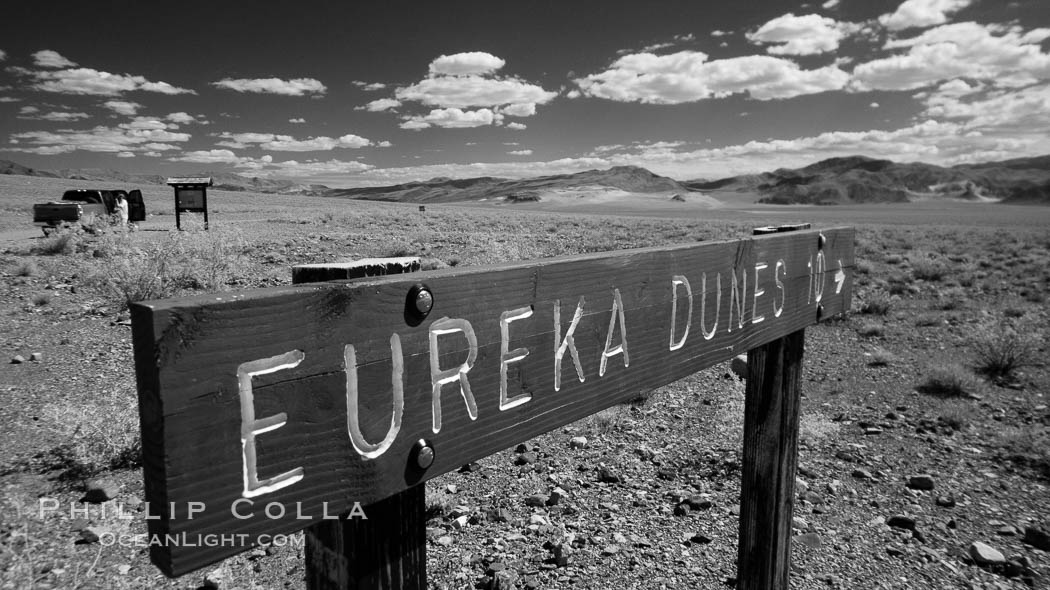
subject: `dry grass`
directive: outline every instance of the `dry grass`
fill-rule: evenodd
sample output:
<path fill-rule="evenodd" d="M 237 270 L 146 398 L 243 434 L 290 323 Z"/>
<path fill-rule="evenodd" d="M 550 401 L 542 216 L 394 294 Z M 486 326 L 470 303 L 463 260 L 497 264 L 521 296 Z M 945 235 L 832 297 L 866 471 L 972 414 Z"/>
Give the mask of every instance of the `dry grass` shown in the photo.
<path fill-rule="evenodd" d="M 236 230 L 226 228 L 206 230 L 198 226 L 185 231 L 171 231 L 163 240 L 141 244 L 132 241 L 129 231 L 110 232 L 96 243 L 92 258 L 85 260 L 87 281 L 101 291 L 115 297 L 123 306 L 138 301 L 164 298 L 195 290 L 211 292 L 223 290 L 237 274 L 245 242 Z"/>
<path fill-rule="evenodd" d="M 1010 379 L 1022 368 L 1033 365 L 1037 361 L 1040 343 L 1039 339 L 1033 334 L 1021 332 L 1004 322 L 993 325 L 987 325 L 978 330 L 973 345 L 977 371 L 991 378 L 1002 380 Z"/>
<path fill-rule="evenodd" d="M 966 368 L 955 364 L 936 365 L 929 369 L 924 379 L 916 388 L 919 392 L 939 397 L 963 397 L 977 394 L 981 385 L 979 380 Z"/>
<path fill-rule="evenodd" d="M 139 464 L 141 452 L 139 418 L 135 392 L 126 390 L 99 391 L 79 404 L 56 403 L 45 405 L 41 412 L 41 417 L 46 425 L 59 434 L 66 442 L 50 450 L 45 459 L 50 463 L 50 467 L 63 469 L 69 477 L 81 477 L 112 469 L 129 467 Z"/>

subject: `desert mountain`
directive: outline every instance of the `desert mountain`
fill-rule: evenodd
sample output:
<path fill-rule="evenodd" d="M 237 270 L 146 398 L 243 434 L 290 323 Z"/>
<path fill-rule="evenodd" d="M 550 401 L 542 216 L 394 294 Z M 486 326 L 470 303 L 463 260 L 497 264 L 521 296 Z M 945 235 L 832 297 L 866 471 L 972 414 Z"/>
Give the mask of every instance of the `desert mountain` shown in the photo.
<path fill-rule="evenodd" d="M 781 169 L 756 175 L 739 176 L 710 181 L 696 180 L 682 183 L 689 189 L 705 191 L 726 191 L 756 193 L 760 196 L 759 202 L 777 204 L 836 204 L 882 202 L 904 202 L 935 199 L 946 199 L 1016 203 L 1050 203 L 1050 156 L 1044 156 L 986 163 L 959 165 L 950 168 L 920 163 L 900 163 L 861 156 L 851 156 L 824 160 L 799 169 Z"/>
<path fill-rule="evenodd" d="M 93 168 L 46 170 L 35 169 L 7 160 L 0 160 L 0 174 L 7 174 L 95 181 L 113 183 L 115 188 L 128 184 L 165 184 L 167 177 L 163 175 L 126 173 L 118 170 Z M 214 190 L 247 191 L 270 193 L 312 195 L 320 195 L 330 189 L 324 185 L 296 183 L 290 180 L 253 177 L 248 177 L 227 172 L 203 172 L 181 175 L 192 176 L 212 177 Z"/>
<path fill-rule="evenodd" d="M 619 166 L 604 170 L 590 170 L 573 174 L 555 175 L 521 179 L 510 179 L 487 177 L 464 179 L 436 178 L 429 180 L 382 187 L 365 187 L 342 189 L 333 189 L 327 192 L 327 196 L 375 200 L 413 202 L 441 202 L 491 200 L 499 199 L 516 202 L 541 200 L 547 194 L 574 190 L 590 192 L 616 190 L 628 193 L 670 193 L 687 194 L 690 190 L 674 179 L 654 174 L 643 168 L 631 166 Z"/>
<path fill-rule="evenodd" d="M 43 170 L 38 170 L 7 160 L 0 160 L 0 174 L 31 176 L 37 176 L 54 178 L 59 177 L 56 173 Z"/>

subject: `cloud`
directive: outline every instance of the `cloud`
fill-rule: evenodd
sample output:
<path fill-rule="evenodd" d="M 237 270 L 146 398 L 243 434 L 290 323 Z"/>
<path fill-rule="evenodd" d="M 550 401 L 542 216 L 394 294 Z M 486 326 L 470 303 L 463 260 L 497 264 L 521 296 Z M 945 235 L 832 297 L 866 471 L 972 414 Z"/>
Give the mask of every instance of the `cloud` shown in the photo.
<path fill-rule="evenodd" d="M 62 129 L 54 132 L 48 131 L 31 131 L 12 134 L 10 143 L 16 146 L 9 150 L 41 154 L 67 153 L 78 150 L 93 152 L 113 153 L 142 150 L 148 145 L 164 143 L 182 143 L 190 140 L 191 134 L 173 132 L 165 123 L 152 118 L 139 117 L 136 120 L 113 127 L 98 126 L 85 130 Z"/>
<path fill-rule="evenodd" d="M 31 116 L 20 116 L 19 119 L 42 120 L 56 122 L 67 122 L 91 118 L 87 113 L 79 112 L 55 111 Z"/>
<path fill-rule="evenodd" d="M 508 124 L 507 123 L 506 128 L 514 130 L 523 130 L 527 128 L 527 126 L 523 124 L 516 122 L 512 122 Z"/>
<path fill-rule="evenodd" d="M 536 111 L 536 107 L 535 103 L 525 103 L 523 104 L 513 104 L 500 108 L 499 112 L 505 115 L 519 117 L 526 117 L 535 115 Z"/>
<path fill-rule="evenodd" d="M 356 80 L 352 82 L 354 85 L 367 91 L 375 91 L 384 89 L 388 86 L 383 83 L 370 83 L 363 81 Z"/>
<path fill-rule="evenodd" d="M 983 94 L 959 80 L 943 85 L 926 99 L 927 107 L 923 115 L 958 122 L 971 131 L 979 131 L 984 137 L 993 134 L 1006 137 L 1018 137 L 1035 134 L 1050 136 L 1050 82 L 1015 90 L 996 91 Z"/>
<path fill-rule="evenodd" d="M 177 124 L 188 124 L 192 123 L 201 124 L 206 124 L 209 122 L 201 118 L 195 117 L 184 112 L 178 112 L 170 113 L 164 118 L 167 120 Z M 203 115 L 198 116 L 203 118 Z"/>
<path fill-rule="evenodd" d="M 122 158 L 134 158 L 135 156 L 134 152 L 130 152 L 124 151 L 126 152 L 118 152 L 115 157 Z"/>
<path fill-rule="evenodd" d="M 306 120 L 305 119 L 300 117 L 301 118 L 292 118 L 288 120 L 289 123 L 298 124 L 302 124 L 306 122 Z"/>
<path fill-rule="evenodd" d="M 414 84 L 396 88 L 394 94 L 396 99 L 380 99 L 367 104 L 364 109 L 378 111 L 397 107 L 405 112 L 400 125 L 401 129 L 418 130 L 434 127 L 457 128 L 502 124 L 503 116 L 527 117 L 535 114 L 537 105 L 546 104 L 558 96 L 557 92 L 549 91 L 514 76 L 497 76 L 493 73 L 505 66 L 505 61 L 483 51 L 440 56 L 431 62 L 428 77 Z M 431 108 L 426 113 L 411 113 L 420 106 Z"/>
<path fill-rule="evenodd" d="M 232 90 L 243 93 L 271 94 L 289 96 L 299 96 L 310 95 L 319 96 L 324 94 L 328 90 L 320 81 L 310 78 L 302 78 L 287 80 L 275 78 L 253 79 L 237 79 L 225 78 L 219 81 L 210 83 L 214 86 Z"/>
<path fill-rule="evenodd" d="M 1 50 L 0 51 L 0 61 L 2 61 L 6 60 L 7 54 L 5 51 Z"/>
<path fill-rule="evenodd" d="M 983 80 L 1002 87 L 1018 87 L 1050 78 L 1050 55 L 1042 51 L 1039 43 L 1050 36 L 1050 29 L 1034 29 L 1026 33 L 1018 26 L 986 25 L 970 22 L 945 25 L 928 30 L 912 38 L 886 41 L 884 49 L 907 49 L 905 53 L 894 55 L 857 65 L 853 71 L 852 88 L 859 90 L 907 90 L 920 88 L 956 78 Z"/>
<path fill-rule="evenodd" d="M 970 5 L 973 0 L 905 0 L 893 13 L 881 15 L 878 20 L 881 24 L 891 31 L 897 31 L 917 27 L 926 27 L 948 23 L 948 15 L 956 12 Z"/>
<path fill-rule="evenodd" d="M 521 150 L 517 150 L 509 151 L 506 153 L 510 155 L 523 156 L 528 156 L 533 154 L 533 150 L 529 149 L 525 149 Z"/>
<path fill-rule="evenodd" d="M 711 32 L 711 36 L 716 37 L 720 37 L 727 36 L 731 34 L 731 32 L 724 31 L 715 29 Z"/>
<path fill-rule="evenodd" d="M 240 161 L 240 158 L 230 150 L 222 149 L 214 149 L 212 150 L 199 150 L 186 152 L 180 156 L 169 158 L 170 161 L 192 162 L 199 163 L 236 163 Z"/>
<path fill-rule="evenodd" d="M 355 110 L 366 110 L 372 112 L 380 112 L 396 108 L 402 104 L 399 100 L 386 98 L 374 100 L 361 107 L 355 107 Z"/>
<path fill-rule="evenodd" d="M 839 4 L 841 0 L 828 0 L 822 4 L 821 3 L 822 8 L 829 10 L 836 8 Z"/>
<path fill-rule="evenodd" d="M 354 149 L 365 147 L 371 145 L 372 141 L 356 135 L 349 134 L 336 138 L 322 136 L 299 140 L 289 135 L 280 135 L 269 133 L 234 133 L 224 132 L 218 135 L 225 140 L 217 143 L 217 145 L 239 149 L 254 145 L 262 149 L 270 151 L 292 151 L 296 152 L 315 151 L 329 151 L 337 148 Z"/>
<path fill-rule="evenodd" d="M 429 66 L 430 75 L 450 75 L 454 76 L 490 74 L 502 68 L 506 64 L 505 60 L 485 52 L 467 52 L 451 55 L 442 55 L 431 62 Z"/>
<path fill-rule="evenodd" d="M 556 92 L 547 91 L 540 87 L 515 78 L 488 78 L 476 75 L 442 76 L 425 79 L 415 84 L 396 90 L 395 96 L 402 101 L 414 101 L 426 105 L 446 108 L 485 107 L 491 108 L 501 105 L 533 103 L 534 104 L 546 104 L 557 96 Z"/>
<path fill-rule="evenodd" d="M 502 121 L 502 116 L 487 108 L 470 111 L 465 111 L 458 108 L 450 108 L 448 109 L 433 109 L 426 115 L 406 117 L 399 127 L 404 129 L 417 130 L 431 127 L 454 128 L 469 128 L 490 125 Z"/>
<path fill-rule="evenodd" d="M 842 23 L 830 18 L 814 14 L 799 16 L 788 13 L 765 23 L 754 32 L 746 34 L 747 39 L 754 44 L 766 44 L 768 53 L 776 55 L 815 55 L 836 50 L 841 40 L 860 28 L 852 23 Z"/>
<path fill-rule="evenodd" d="M 37 90 L 66 94 L 105 96 L 118 96 L 125 92 L 136 91 L 154 92 L 168 95 L 197 94 L 192 90 L 177 87 L 165 82 L 152 82 L 141 76 L 114 74 L 89 68 L 77 68 L 57 70 L 45 70 L 35 71 L 22 68 L 10 68 L 15 74 L 28 77 L 34 81 L 28 87 Z"/>
<path fill-rule="evenodd" d="M 0 103 L 7 103 L 20 102 L 22 99 L 17 98 L 13 97 L 2 96 L 1 98 L 0 96 Z"/>
<path fill-rule="evenodd" d="M 143 108 L 143 105 L 130 101 L 111 100 L 103 103 L 104 106 L 118 114 L 128 116 L 132 116 L 136 115 L 139 109 Z"/>
<path fill-rule="evenodd" d="M 880 104 L 877 102 L 872 102 L 869 104 L 869 108 L 874 109 L 876 109 L 880 107 Z"/>
<path fill-rule="evenodd" d="M 60 69 L 76 67 L 76 63 L 64 57 L 57 52 L 52 50 L 41 50 L 32 54 L 35 66 Z"/>
<path fill-rule="evenodd" d="M 707 55 L 701 52 L 683 51 L 677 53 L 659 56 L 645 53 L 625 56 L 616 60 L 606 71 L 575 80 L 584 94 L 621 102 L 637 102 L 655 104 L 678 104 L 745 93 L 758 100 L 782 99 L 834 90 L 842 89 L 849 80 L 849 75 L 834 65 L 812 70 L 803 70 L 795 63 L 789 60 L 767 56 L 744 56 L 707 62 Z"/>

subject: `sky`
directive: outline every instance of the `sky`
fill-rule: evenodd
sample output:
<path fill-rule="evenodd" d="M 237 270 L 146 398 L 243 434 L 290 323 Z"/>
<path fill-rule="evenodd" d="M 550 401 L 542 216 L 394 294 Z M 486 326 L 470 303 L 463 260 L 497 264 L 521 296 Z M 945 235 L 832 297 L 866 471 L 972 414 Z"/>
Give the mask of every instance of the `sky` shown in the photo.
<path fill-rule="evenodd" d="M 1050 154 L 1050 3 L 1046 0 L 865 0 L 709 2 L 705 0 L 632 2 L 573 0 L 406 2 L 264 2 L 183 0 L 179 2 L 37 1 L 5 6 L 0 26 L 0 158 L 43 169 L 100 168 L 173 176 L 217 170 L 341 187 L 390 184 L 441 177 L 527 177 L 633 164 L 681 180 L 710 179 L 804 165 L 829 157 L 855 155 L 948 165 Z"/>

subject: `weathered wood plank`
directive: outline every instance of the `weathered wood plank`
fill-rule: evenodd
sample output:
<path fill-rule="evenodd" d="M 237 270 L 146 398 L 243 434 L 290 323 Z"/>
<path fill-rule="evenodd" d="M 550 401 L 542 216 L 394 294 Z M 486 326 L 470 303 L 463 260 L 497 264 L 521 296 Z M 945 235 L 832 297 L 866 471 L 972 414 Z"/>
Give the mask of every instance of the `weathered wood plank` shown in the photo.
<path fill-rule="evenodd" d="M 737 588 L 741 590 L 788 590 L 792 523 L 801 395 L 800 381 L 804 346 L 804 329 L 748 351 L 748 370 L 745 393 L 744 438 L 743 446 Z"/>
<path fill-rule="evenodd" d="M 150 534 L 242 534 L 246 545 L 203 548 L 164 545 L 151 548 L 154 561 L 171 576 L 185 573 L 251 546 L 257 535 L 291 532 L 350 509 L 357 502 L 367 505 L 430 478 L 586 416 L 815 323 L 849 308 L 853 261 L 853 229 L 837 228 L 693 245 L 653 248 L 344 282 L 303 285 L 137 304 L 132 315 L 144 443 L 147 498 L 158 519 L 150 521 Z M 433 293 L 433 309 L 425 319 L 412 321 L 406 308 L 408 291 L 421 282 Z M 437 451 L 432 466 L 417 468 L 411 448 L 422 437 Z"/>

